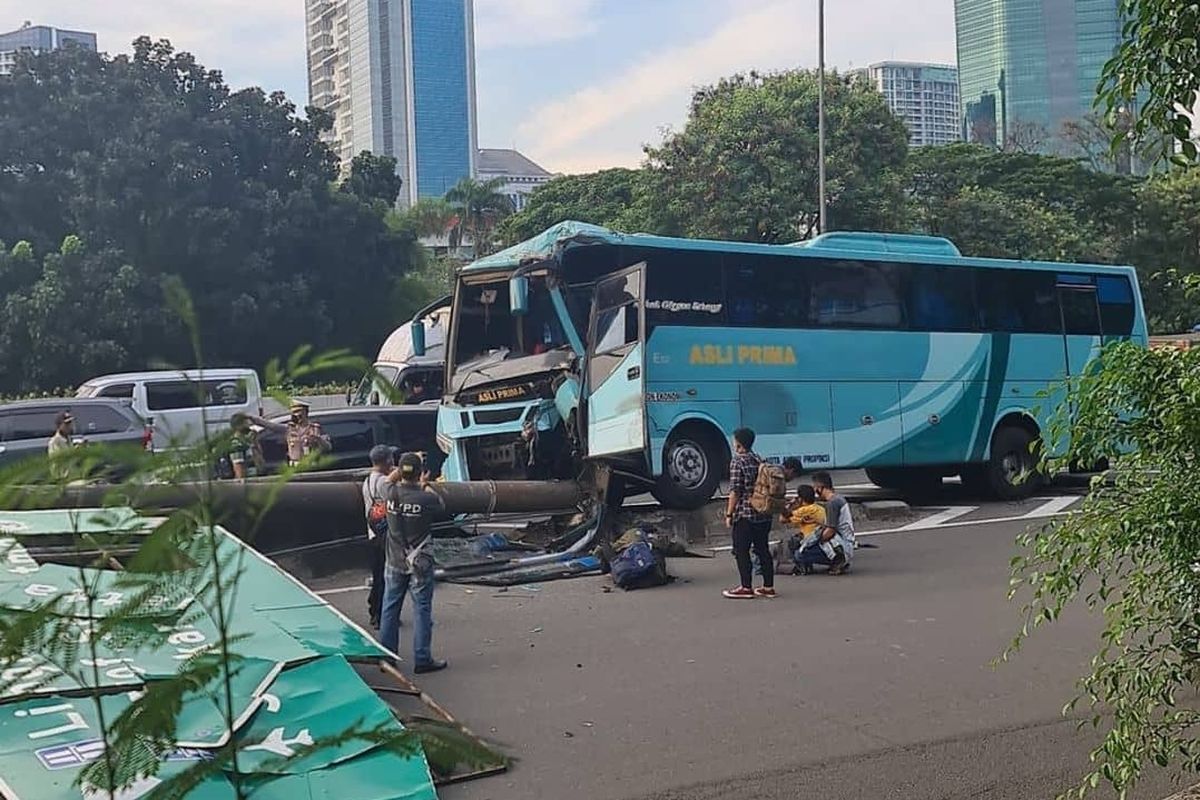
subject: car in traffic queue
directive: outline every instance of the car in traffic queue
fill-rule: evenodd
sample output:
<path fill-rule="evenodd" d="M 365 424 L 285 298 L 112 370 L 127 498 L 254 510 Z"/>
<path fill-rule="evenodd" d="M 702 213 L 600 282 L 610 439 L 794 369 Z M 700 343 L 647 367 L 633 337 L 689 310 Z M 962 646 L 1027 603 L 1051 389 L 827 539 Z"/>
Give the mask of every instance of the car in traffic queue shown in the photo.
<path fill-rule="evenodd" d="M 49 441 L 55 434 L 57 418 L 61 412 L 69 412 L 75 419 L 74 444 L 93 443 L 111 445 L 135 445 L 150 450 L 154 430 L 134 409 L 129 399 L 109 398 L 75 398 L 26 400 L 0 405 L 0 466 L 7 466 L 32 457 L 46 455 Z"/>
<path fill-rule="evenodd" d="M 91 378 L 78 388 L 77 397 L 115 398 L 127 400 L 142 417 L 149 421 L 154 430 L 153 447 L 156 451 L 199 444 L 209 435 L 226 429 L 235 414 L 263 414 L 262 387 L 256 371 L 248 368 L 215 368 L 211 369 L 165 370 L 112 374 Z"/>
<path fill-rule="evenodd" d="M 310 411 L 309 418 L 320 425 L 322 430 L 330 438 L 331 450 L 318 468 L 322 470 L 339 470 L 371 467 L 369 454 L 372 448 L 382 444 L 399 450 L 424 453 L 433 474 L 439 474 L 444 455 L 436 446 L 436 431 L 437 401 L 399 406 L 357 406 Z M 287 463 L 287 449 L 284 433 L 264 429 L 258 437 L 268 472 L 276 472 Z M 273 417 L 272 422 L 287 424 L 289 415 Z"/>

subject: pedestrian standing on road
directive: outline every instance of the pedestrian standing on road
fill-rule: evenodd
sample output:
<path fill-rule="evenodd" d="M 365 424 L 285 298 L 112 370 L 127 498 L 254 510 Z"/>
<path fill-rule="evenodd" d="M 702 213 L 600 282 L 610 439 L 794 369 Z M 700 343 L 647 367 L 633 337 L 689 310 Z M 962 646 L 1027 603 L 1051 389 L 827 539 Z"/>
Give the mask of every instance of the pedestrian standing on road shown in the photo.
<path fill-rule="evenodd" d="M 364 481 L 362 489 L 366 517 L 371 586 L 367 602 L 371 627 L 379 629 L 385 580 L 384 575 L 388 529 L 387 503 L 390 485 L 387 480 L 395 465 L 394 449 L 385 445 L 376 445 L 369 453 L 372 469 Z"/>
<path fill-rule="evenodd" d="M 769 536 L 772 519 L 771 514 L 758 511 L 750 503 L 763 461 L 753 450 L 755 435 L 749 428 L 739 428 L 732 434 L 734 453 L 730 467 L 730 490 L 725 517 L 726 524 L 731 530 L 733 551 L 740 578 L 739 586 L 724 591 L 723 596 L 732 599 L 751 599 L 755 597 L 775 597 L 773 560 L 769 550 Z M 753 547 L 763 574 L 763 586 L 757 589 L 752 587 L 753 571 L 750 552 Z"/>
<path fill-rule="evenodd" d="M 815 564 L 829 566 L 829 575 L 842 575 L 849 570 L 855 547 L 855 534 L 851 511 L 846 499 L 835 492 L 832 479 L 828 472 L 817 472 L 812 476 L 813 486 L 818 498 L 824 502 L 826 520 L 822 527 L 818 543 L 806 547 L 797 553 L 796 562 L 802 571 L 809 572 Z M 819 545 L 826 544 L 832 545 L 834 553 L 832 557 Z"/>
<path fill-rule="evenodd" d="M 229 451 L 227 457 L 229 465 L 228 476 L 240 480 L 244 480 L 249 477 L 256 477 L 262 473 L 264 466 L 264 459 L 249 417 L 243 413 L 235 413 L 231 419 L 232 435 L 229 444 Z"/>
<path fill-rule="evenodd" d="M 432 658 L 431 645 L 433 621 L 434 561 L 425 548 L 431 536 L 432 525 L 436 517 L 445 507 L 441 497 L 431 490 L 420 455 L 409 452 L 402 455 L 398 464 L 399 482 L 390 486 L 388 501 L 388 533 L 386 546 L 385 587 L 381 614 L 380 643 L 393 652 L 398 652 L 400 614 L 406 593 L 411 593 L 414 603 L 414 671 L 418 674 L 433 672 L 446 668 L 448 662 Z"/>
<path fill-rule="evenodd" d="M 332 448 L 330 438 L 322 430 L 320 424 L 309 418 L 309 404 L 300 400 L 294 400 L 290 407 L 290 420 L 286 423 L 279 423 L 251 416 L 252 421 L 272 431 L 284 434 L 286 443 L 289 466 L 297 466 L 309 455 L 329 452 Z"/>
<path fill-rule="evenodd" d="M 47 453 L 51 462 L 50 467 L 52 476 L 57 479 L 64 479 L 68 477 L 69 467 L 61 462 L 61 456 L 72 448 L 71 437 L 74 430 L 74 418 L 70 411 L 62 411 L 57 416 L 55 422 L 55 432 L 49 441 L 47 447 Z"/>

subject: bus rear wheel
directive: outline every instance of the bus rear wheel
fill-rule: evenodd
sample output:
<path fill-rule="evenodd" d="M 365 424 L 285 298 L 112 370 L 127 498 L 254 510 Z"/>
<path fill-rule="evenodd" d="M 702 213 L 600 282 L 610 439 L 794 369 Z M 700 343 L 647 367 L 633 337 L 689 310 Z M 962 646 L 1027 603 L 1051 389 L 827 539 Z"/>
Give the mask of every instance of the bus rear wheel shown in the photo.
<path fill-rule="evenodd" d="M 969 483 L 982 483 L 992 495 L 1001 500 L 1012 501 L 1028 498 L 1043 485 L 1043 477 L 1039 470 L 1038 438 L 1024 426 L 1006 425 L 996 431 L 993 437 L 990 460 L 979 468 L 980 472 Z"/>
<path fill-rule="evenodd" d="M 711 499 L 717 488 L 728 456 L 721 440 L 713 434 L 695 426 L 675 430 L 668 438 L 663 455 L 663 469 L 652 490 L 653 495 L 664 507 L 683 510 L 692 510 L 702 507 Z"/>

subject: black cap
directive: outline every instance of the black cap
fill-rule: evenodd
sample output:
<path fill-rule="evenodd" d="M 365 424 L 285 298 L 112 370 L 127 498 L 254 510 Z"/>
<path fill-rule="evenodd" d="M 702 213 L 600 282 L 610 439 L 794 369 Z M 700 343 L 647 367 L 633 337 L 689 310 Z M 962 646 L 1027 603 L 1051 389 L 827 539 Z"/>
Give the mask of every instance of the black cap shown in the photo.
<path fill-rule="evenodd" d="M 400 456 L 398 463 L 402 478 L 415 480 L 419 477 L 423 469 L 423 463 L 421 458 L 417 453 L 411 452 L 406 452 Z"/>
<path fill-rule="evenodd" d="M 56 418 L 56 426 L 60 427 L 65 423 L 72 423 L 76 420 L 70 411 L 61 411 Z"/>

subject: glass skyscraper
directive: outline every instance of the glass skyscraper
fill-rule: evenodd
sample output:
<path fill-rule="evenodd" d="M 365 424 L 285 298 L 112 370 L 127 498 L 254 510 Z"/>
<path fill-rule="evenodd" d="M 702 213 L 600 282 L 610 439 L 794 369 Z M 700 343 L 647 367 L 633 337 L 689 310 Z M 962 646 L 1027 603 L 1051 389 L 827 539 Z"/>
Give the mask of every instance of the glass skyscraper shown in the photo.
<path fill-rule="evenodd" d="M 399 175 L 405 180 L 399 203 L 407 206 L 421 197 L 441 197 L 462 178 L 473 175 L 477 150 L 473 13 L 473 0 L 307 0 L 310 103 L 334 115 L 334 128 L 328 136 L 346 171 L 353 157 L 364 150 L 397 158 Z"/>
<path fill-rule="evenodd" d="M 1061 136 L 1064 123 L 1078 121 L 1091 114 L 1103 65 L 1112 57 L 1120 41 L 1121 21 L 1117 0 L 955 0 L 958 60 L 964 139 L 996 146 L 1014 143 L 1023 136 L 1039 143 L 1042 151 L 1069 154 L 1070 148 Z"/>

